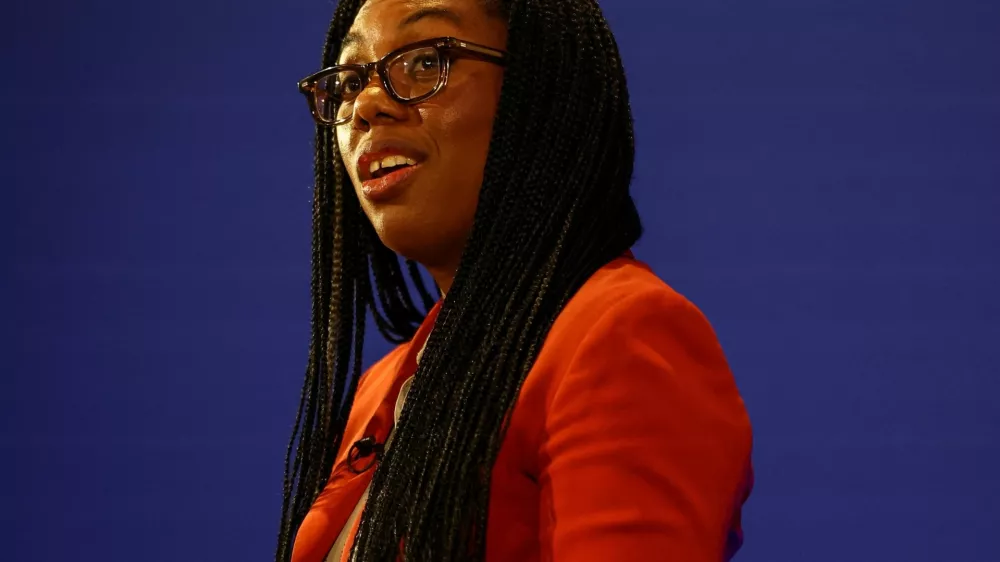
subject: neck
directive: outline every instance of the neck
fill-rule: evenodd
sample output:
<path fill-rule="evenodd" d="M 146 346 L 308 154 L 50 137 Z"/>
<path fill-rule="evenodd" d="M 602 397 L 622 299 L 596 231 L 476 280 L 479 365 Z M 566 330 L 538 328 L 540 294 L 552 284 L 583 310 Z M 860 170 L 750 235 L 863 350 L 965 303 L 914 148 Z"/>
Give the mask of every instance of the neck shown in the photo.
<path fill-rule="evenodd" d="M 422 255 L 409 258 L 418 261 L 430 275 L 439 289 L 443 298 L 452 285 L 462 257 L 462 247 L 455 247 L 446 250 L 437 247 L 435 252 L 427 252 Z"/>
<path fill-rule="evenodd" d="M 455 270 L 451 268 L 427 268 L 431 276 L 434 280 L 441 292 L 442 299 L 450 288 L 453 281 L 454 280 Z"/>

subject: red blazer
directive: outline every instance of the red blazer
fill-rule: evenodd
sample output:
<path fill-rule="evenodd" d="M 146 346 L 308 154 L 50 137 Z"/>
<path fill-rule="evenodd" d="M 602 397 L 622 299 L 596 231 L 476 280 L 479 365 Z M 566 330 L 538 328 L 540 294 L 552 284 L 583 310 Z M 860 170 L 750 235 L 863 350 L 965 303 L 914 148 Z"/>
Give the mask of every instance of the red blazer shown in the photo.
<path fill-rule="evenodd" d="M 603 267 L 582 286 L 557 317 L 519 394 L 508 431 L 493 470 L 487 533 L 487 562 L 589 562 L 671 560 L 687 562 L 717 562 L 728 559 L 741 543 L 740 510 L 751 488 L 751 427 L 746 410 L 714 332 L 699 310 L 629 254 Z M 411 341 L 396 348 L 363 375 L 331 477 L 302 524 L 295 541 L 292 562 L 322 562 L 371 479 L 373 470 L 356 475 L 347 470 L 346 457 L 351 444 L 369 434 L 382 443 L 391 428 L 395 403 L 401 385 L 415 370 L 415 356 L 428 335 L 440 306 L 439 301 Z"/>

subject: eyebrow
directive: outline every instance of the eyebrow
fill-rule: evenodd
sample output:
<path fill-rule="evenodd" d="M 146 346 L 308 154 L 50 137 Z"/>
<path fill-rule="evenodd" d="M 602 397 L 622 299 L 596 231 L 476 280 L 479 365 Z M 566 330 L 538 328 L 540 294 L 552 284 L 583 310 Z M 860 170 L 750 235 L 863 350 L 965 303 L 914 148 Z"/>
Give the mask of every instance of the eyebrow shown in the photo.
<path fill-rule="evenodd" d="M 457 13 L 442 6 L 429 5 L 418 9 L 410 14 L 399 23 L 396 29 L 401 30 L 406 27 L 412 25 L 421 20 L 428 18 L 433 18 L 442 19 L 450 22 L 457 26 L 462 26 L 462 19 Z M 341 49 L 342 51 L 350 45 L 360 42 L 361 38 L 359 34 L 353 31 L 347 33 L 341 43 Z"/>
<path fill-rule="evenodd" d="M 398 27 L 400 29 L 413 24 L 425 18 L 437 18 L 447 20 L 457 26 L 461 26 L 462 21 L 459 15 L 453 11 L 441 6 L 430 5 L 419 9 L 415 11 L 401 21 Z"/>

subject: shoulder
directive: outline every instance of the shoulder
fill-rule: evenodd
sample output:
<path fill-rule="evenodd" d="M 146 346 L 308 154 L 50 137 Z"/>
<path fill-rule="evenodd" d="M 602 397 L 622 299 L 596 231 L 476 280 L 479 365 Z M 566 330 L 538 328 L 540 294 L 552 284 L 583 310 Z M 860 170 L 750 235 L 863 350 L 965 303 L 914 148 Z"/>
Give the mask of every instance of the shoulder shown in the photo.
<path fill-rule="evenodd" d="M 676 351 L 698 355 L 701 360 L 724 363 L 723 354 L 716 335 L 708 320 L 695 305 L 656 275 L 645 263 L 630 257 L 624 257 L 615 260 L 596 272 L 567 303 L 550 330 L 543 352 L 553 352 L 561 362 L 570 361 L 580 353 L 593 353 L 602 350 L 620 354 L 622 345 L 629 347 L 646 344 L 669 344 Z"/>
<path fill-rule="evenodd" d="M 710 323 L 696 306 L 658 277 L 643 263 L 631 258 L 621 258 L 596 272 L 566 305 L 554 324 L 524 387 L 527 392 L 535 394 L 536 415 L 555 423 L 565 414 L 604 418 L 610 415 L 645 415 L 647 422 L 663 417 L 662 424 L 675 423 L 681 415 L 688 422 L 727 426 L 741 442 L 748 439 L 749 419 L 723 350 Z M 669 419 L 661 415 L 663 408 L 673 412 Z M 594 406 L 606 405 L 603 412 Z"/>
<path fill-rule="evenodd" d="M 560 316 L 573 319 L 587 318 L 595 322 L 608 314 L 618 316 L 641 312 L 649 312 L 649 307 L 658 312 L 680 309 L 697 310 L 694 305 L 654 273 L 646 263 L 630 257 L 622 257 L 611 262 L 593 274 L 566 305 Z"/>

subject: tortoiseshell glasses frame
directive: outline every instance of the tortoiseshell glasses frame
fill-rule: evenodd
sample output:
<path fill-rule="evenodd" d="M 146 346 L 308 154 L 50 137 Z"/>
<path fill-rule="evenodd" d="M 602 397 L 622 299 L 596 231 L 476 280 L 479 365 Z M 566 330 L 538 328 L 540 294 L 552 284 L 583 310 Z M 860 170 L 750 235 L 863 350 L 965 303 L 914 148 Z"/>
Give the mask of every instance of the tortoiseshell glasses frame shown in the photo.
<path fill-rule="evenodd" d="M 440 37 L 407 44 L 387 54 L 378 61 L 365 64 L 347 64 L 327 67 L 298 81 L 298 90 L 306 96 L 310 111 L 317 123 L 324 125 L 339 125 L 349 122 L 353 116 L 353 101 L 367 86 L 374 71 L 378 76 L 384 89 L 392 99 L 403 104 L 414 104 L 426 100 L 439 92 L 446 86 L 452 61 L 459 58 L 474 59 L 505 66 L 509 55 L 504 51 L 451 37 Z"/>

